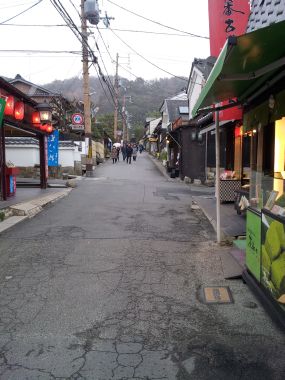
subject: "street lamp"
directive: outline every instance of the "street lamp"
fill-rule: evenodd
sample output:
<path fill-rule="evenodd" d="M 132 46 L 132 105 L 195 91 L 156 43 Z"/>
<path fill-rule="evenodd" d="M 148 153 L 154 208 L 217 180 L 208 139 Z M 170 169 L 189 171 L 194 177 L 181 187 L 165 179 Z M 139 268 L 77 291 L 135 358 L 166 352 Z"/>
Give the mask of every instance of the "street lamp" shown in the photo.
<path fill-rule="evenodd" d="M 40 122 L 43 124 L 51 123 L 52 119 L 52 114 L 51 110 L 52 110 L 50 105 L 46 103 L 39 103 L 36 107 L 36 108 L 39 113 L 40 118 Z"/>

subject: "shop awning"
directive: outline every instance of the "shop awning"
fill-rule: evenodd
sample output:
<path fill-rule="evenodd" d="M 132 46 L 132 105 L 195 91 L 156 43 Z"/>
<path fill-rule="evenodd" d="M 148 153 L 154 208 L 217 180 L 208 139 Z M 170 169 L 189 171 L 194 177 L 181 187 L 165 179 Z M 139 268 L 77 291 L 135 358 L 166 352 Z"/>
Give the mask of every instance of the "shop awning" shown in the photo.
<path fill-rule="evenodd" d="M 268 82 L 272 80 L 275 84 L 279 79 L 278 74 L 280 69 L 285 67 L 285 21 L 280 22 L 238 37 L 231 37 L 226 41 L 225 45 L 218 58 L 204 87 L 201 92 L 192 112 L 193 117 L 197 114 L 198 110 L 211 106 L 216 103 L 231 99 L 237 99 L 238 102 L 243 102 L 255 93 L 266 83 L 270 86 Z"/>
<path fill-rule="evenodd" d="M 208 132 L 215 130 L 216 125 L 215 122 L 211 124 L 208 127 L 204 128 L 202 128 L 199 132 L 200 135 L 202 135 Z M 219 126 L 222 127 L 222 126 L 231 122 L 231 120 L 225 120 L 227 121 L 223 121 L 219 122 Z"/>

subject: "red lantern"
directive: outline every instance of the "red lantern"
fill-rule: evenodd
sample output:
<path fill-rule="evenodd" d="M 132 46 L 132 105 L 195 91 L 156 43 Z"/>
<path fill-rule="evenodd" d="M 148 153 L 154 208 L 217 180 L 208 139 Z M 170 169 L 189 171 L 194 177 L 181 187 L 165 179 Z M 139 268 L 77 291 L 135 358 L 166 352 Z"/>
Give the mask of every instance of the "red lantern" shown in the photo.
<path fill-rule="evenodd" d="M 8 96 L 6 102 L 5 111 L 4 109 L 4 114 L 8 116 L 13 116 L 14 114 L 15 101 L 13 96 Z"/>
<path fill-rule="evenodd" d="M 53 127 L 51 125 L 47 125 L 46 130 L 48 133 L 54 132 L 53 131 Z"/>
<path fill-rule="evenodd" d="M 38 112 L 33 112 L 32 117 L 32 123 L 35 124 L 40 124 L 40 113 Z"/>
<path fill-rule="evenodd" d="M 15 119 L 18 120 L 23 120 L 24 116 L 24 103 L 20 101 L 19 101 L 15 103 L 14 114 Z"/>
<path fill-rule="evenodd" d="M 41 124 L 40 127 L 40 128 L 42 131 L 46 131 L 46 125 L 45 124 Z"/>

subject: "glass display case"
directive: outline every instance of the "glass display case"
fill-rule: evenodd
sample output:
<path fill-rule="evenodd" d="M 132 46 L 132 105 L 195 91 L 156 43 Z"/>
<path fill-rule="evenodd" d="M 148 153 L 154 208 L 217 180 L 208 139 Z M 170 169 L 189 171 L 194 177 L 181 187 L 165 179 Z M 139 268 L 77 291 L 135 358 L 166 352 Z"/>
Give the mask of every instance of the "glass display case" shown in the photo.
<path fill-rule="evenodd" d="M 255 278 L 279 305 L 285 310 L 285 190 L 285 172 L 274 172 L 272 176 L 256 172 L 252 172 L 251 176 L 250 199 L 250 206 L 247 212 L 247 230 L 246 265 L 248 269 Z"/>
<path fill-rule="evenodd" d="M 276 172 L 272 175 L 264 175 L 264 173 L 259 173 L 255 171 L 252 171 L 251 176 L 251 183 L 249 197 L 250 206 L 257 211 L 262 212 L 260 211 L 264 208 L 277 215 L 284 216 L 285 218 L 285 172 Z"/>

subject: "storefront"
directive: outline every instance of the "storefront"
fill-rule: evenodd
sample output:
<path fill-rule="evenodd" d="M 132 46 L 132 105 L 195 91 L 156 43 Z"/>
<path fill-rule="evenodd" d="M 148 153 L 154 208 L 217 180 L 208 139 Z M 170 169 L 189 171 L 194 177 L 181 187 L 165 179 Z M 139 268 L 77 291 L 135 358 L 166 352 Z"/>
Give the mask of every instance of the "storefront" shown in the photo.
<path fill-rule="evenodd" d="M 285 22 L 283 21 L 235 38 L 229 38 L 222 51 L 195 106 L 194 112 L 208 111 L 212 104 L 216 104 L 226 100 L 236 99 L 232 105 L 243 107 L 243 119 L 242 134 L 247 138 L 247 142 L 250 146 L 250 189 L 249 198 L 250 206 L 247 212 L 247 229 L 246 270 L 244 274 L 246 281 L 256 289 L 264 301 L 285 326 L 285 188 L 284 184 L 285 176 L 285 47 L 282 42 L 285 37 Z M 219 134 L 219 121 L 217 117 L 216 124 L 216 130 Z M 218 117 L 219 106 L 214 109 Z M 217 201 L 217 216 L 219 210 Z"/>
<path fill-rule="evenodd" d="M 9 83 L 0 77 L 0 167 L 0 200 L 6 200 L 8 196 L 13 195 L 16 189 L 16 182 L 15 178 L 18 170 L 11 165 L 7 166 L 5 151 L 5 137 L 21 137 L 26 136 L 35 138 L 39 141 L 40 161 L 40 188 L 47 188 L 48 163 L 47 165 L 47 137 L 53 130 L 51 123 L 51 111 L 47 105 L 38 104 L 26 95 L 17 89 Z"/>

